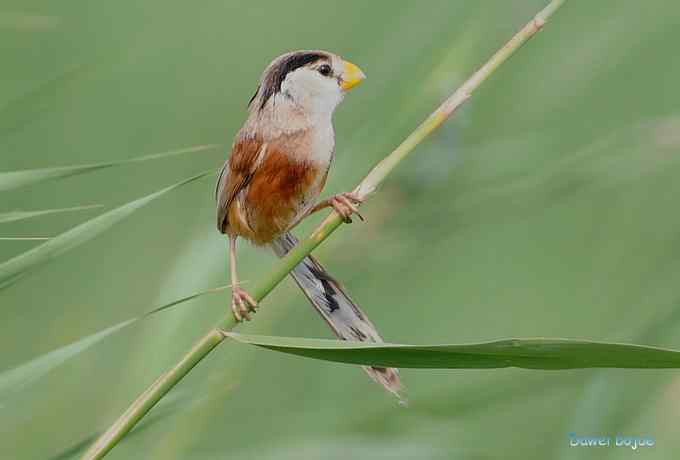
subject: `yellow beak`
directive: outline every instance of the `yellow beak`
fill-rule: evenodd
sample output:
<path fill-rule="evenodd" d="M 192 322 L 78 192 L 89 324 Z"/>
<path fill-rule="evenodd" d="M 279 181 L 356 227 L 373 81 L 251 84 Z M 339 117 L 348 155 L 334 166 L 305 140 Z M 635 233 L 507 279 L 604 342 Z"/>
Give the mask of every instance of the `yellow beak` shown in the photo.
<path fill-rule="evenodd" d="M 343 61 L 343 72 L 340 85 L 342 89 L 346 91 L 349 90 L 360 83 L 360 82 L 366 78 L 365 74 L 363 72 L 359 67 L 352 63 L 348 61 Z"/>

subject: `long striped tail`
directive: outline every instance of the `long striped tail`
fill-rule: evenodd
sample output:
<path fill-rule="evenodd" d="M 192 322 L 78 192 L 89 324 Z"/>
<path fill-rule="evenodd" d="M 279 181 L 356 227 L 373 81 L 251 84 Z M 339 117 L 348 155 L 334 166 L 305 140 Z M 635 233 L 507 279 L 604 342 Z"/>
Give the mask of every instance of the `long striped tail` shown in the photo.
<path fill-rule="evenodd" d="M 377 330 L 359 307 L 348 295 L 337 281 L 331 277 L 315 258 L 308 256 L 292 270 L 291 275 L 310 302 L 330 327 L 338 338 L 342 340 L 380 343 L 384 342 Z M 371 378 L 401 400 L 400 392 L 402 388 L 397 368 L 372 367 L 362 366 Z M 287 231 L 270 245 L 278 257 L 282 257 L 298 243 L 297 238 Z"/>

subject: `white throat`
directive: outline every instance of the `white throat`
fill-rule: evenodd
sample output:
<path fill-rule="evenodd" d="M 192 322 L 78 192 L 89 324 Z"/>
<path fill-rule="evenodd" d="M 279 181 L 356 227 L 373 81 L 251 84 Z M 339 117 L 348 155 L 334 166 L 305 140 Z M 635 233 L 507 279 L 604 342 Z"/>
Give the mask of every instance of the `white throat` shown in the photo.
<path fill-rule="evenodd" d="M 343 96 L 342 92 L 335 80 L 320 76 L 318 72 L 305 68 L 301 68 L 288 74 L 281 87 L 281 96 L 286 97 L 301 108 L 303 111 L 311 120 L 324 122 L 330 120 L 334 111 L 342 100 Z"/>

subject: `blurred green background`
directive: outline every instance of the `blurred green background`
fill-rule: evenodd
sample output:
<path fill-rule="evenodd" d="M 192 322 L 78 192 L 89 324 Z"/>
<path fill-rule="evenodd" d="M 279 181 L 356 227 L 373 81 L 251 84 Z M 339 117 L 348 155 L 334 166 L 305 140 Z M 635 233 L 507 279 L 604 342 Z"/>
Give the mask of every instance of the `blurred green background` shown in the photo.
<path fill-rule="evenodd" d="M 569 1 L 547 28 L 498 71 L 448 123 L 410 157 L 364 208 L 368 221 L 341 229 L 316 254 L 345 285 L 389 341 L 407 343 L 458 343 L 510 337 L 551 336 L 634 342 L 680 348 L 680 217 L 676 203 L 680 187 L 680 61 L 677 57 L 679 4 L 667 1 Z M 131 165 L 2 193 L 0 211 L 45 209 L 97 203 L 112 208 L 204 170 L 221 166 L 261 71 L 272 58 L 290 49 L 319 48 L 335 51 L 361 66 L 369 78 L 348 96 L 336 115 L 337 159 L 325 194 L 348 190 L 539 9 L 545 1 L 315 2 L 301 1 L 108 2 L 4 0 L 0 6 L 0 171 L 118 160 L 200 144 L 221 144 L 220 148 L 174 158 Z M 434 459 L 668 459 L 680 446 L 676 425 L 680 402 L 680 380 L 677 371 L 530 371 L 524 370 L 402 371 L 411 406 L 402 408 L 357 368 L 287 356 L 226 342 L 188 376 L 109 457 L 115 459 L 429 458 Z M 226 242 L 214 227 L 213 175 L 170 193 L 97 238 L 1 291 L 0 369 L 5 370 L 176 298 L 227 282 Z M 228 292 L 206 296 L 118 333 L 38 380 L 17 388 L 0 403 L 0 459 L 68 459 L 119 415 L 131 401 L 228 310 Z M 289 279 L 266 300 L 254 321 L 239 328 L 240 332 L 329 338 L 329 331 Z M 55 236 L 102 211 L 94 210 L 1 224 L 0 236 Z M 570 434 L 653 436 L 657 445 L 642 452 L 621 448 L 568 448 Z M 254 281 L 266 273 L 274 258 L 267 251 L 240 246 L 240 277 Z M 0 261 L 24 252 L 38 243 L 0 241 Z M 320 220 L 319 215 L 298 231 L 303 233 Z"/>

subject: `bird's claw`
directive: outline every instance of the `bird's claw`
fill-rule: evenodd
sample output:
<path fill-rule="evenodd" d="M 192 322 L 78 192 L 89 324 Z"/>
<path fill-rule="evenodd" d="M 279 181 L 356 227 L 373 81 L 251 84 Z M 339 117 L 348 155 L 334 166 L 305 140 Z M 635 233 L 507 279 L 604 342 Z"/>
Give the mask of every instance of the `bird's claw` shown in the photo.
<path fill-rule="evenodd" d="M 237 322 L 241 322 L 244 318 L 249 321 L 251 320 L 250 312 L 255 312 L 258 305 L 256 301 L 244 290 L 237 286 L 232 287 L 232 299 L 231 308 Z"/>
<path fill-rule="evenodd" d="M 346 192 L 333 196 L 330 200 L 330 204 L 341 217 L 345 223 L 352 223 L 352 214 L 356 214 L 363 222 L 365 219 L 360 213 L 356 205 L 362 203 L 363 199 L 359 198 L 354 192 Z"/>

